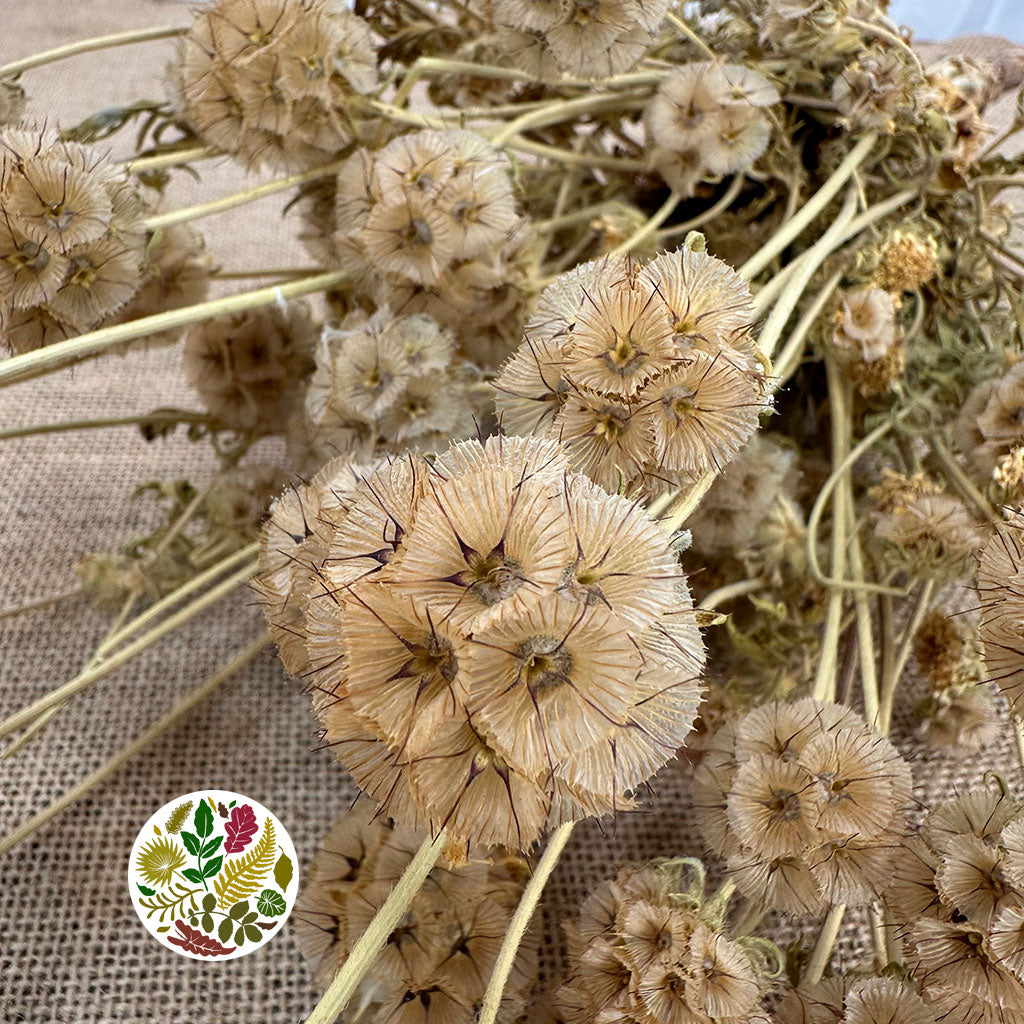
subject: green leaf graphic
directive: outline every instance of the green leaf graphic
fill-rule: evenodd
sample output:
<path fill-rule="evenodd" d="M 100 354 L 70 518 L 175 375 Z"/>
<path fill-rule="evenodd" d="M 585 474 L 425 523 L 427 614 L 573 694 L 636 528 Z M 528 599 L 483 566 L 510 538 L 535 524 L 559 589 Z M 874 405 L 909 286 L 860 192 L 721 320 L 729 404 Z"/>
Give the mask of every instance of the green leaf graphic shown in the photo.
<path fill-rule="evenodd" d="M 166 932 L 170 930 L 170 926 L 161 926 L 156 929 L 157 933 L 162 933 Z"/>
<path fill-rule="evenodd" d="M 149 896 L 153 896 L 156 894 L 156 890 L 147 887 L 141 884 L 142 883 L 137 883 L 139 890 L 145 895 Z"/>
<path fill-rule="evenodd" d="M 246 925 L 243 930 L 248 939 L 255 942 L 259 942 L 262 938 L 262 934 L 260 930 L 252 925 Z"/>
<path fill-rule="evenodd" d="M 166 830 L 170 833 L 177 834 L 184 824 L 193 804 L 192 800 L 187 800 L 174 808 L 165 825 Z"/>
<path fill-rule="evenodd" d="M 223 909 L 255 893 L 262 888 L 274 862 L 274 852 L 276 844 L 276 838 L 272 820 L 268 816 L 264 823 L 263 834 L 246 855 L 229 859 L 225 864 L 221 873 L 214 883 L 214 889 L 218 896 L 218 906 Z"/>
<path fill-rule="evenodd" d="M 183 876 L 194 883 L 203 883 L 203 877 L 200 872 L 193 868 L 187 868 L 182 871 Z"/>
<path fill-rule="evenodd" d="M 194 826 L 198 836 L 205 839 L 211 834 L 213 826 L 213 812 L 208 804 L 204 801 L 197 806 L 194 817 Z"/>
<path fill-rule="evenodd" d="M 181 838 L 184 843 L 187 850 L 194 856 L 198 856 L 202 845 L 198 837 L 190 832 L 182 831 Z"/>
<path fill-rule="evenodd" d="M 202 906 L 204 911 L 209 912 L 215 909 L 216 905 L 216 898 L 213 893 L 208 893 L 203 897 Z"/>
<path fill-rule="evenodd" d="M 234 941 L 237 946 L 240 946 L 244 944 L 245 934 L 244 929 L 240 926 L 236 931 L 234 937 Z"/>
<path fill-rule="evenodd" d="M 223 856 L 216 856 L 205 864 L 202 869 L 202 876 L 205 878 L 210 878 L 214 876 L 220 871 L 223 860 Z"/>
<path fill-rule="evenodd" d="M 233 905 L 228 912 L 230 918 L 238 920 L 244 917 L 249 911 L 249 905 L 248 900 L 242 900 Z"/>
<path fill-rule="evenodd" d="M 285 899 L 273 889 L 264 889 L 261 893 L 257 901 L 257 907 L 260 914 L 269 917 L 279 916 L 285 913 L 287 909 L 287 905 Z"/>
<path fill-rule="evenodd" d="M 225 917 L 221 922 L 218 931 L 218 937 L 222 943 L 226 943 L 230 937 L 234 926 L 233 920 L 229 917 Z"/>
<path fill-rule="evenodd" d="M 286 892 L 291 880 L 293 876 L 293 868 L 291 860 L 283 851 L 274 866 L 274 877 L 277 884 L 282 892 Z"/>
<path fill-rule="evenodd" d="M 224 837 L 222 836 L 217 836 L 206 843 L 200 851 L 199 856 L 205 858 L 210 856 L 217 851 L 223 841 Z"/>
<path fill-rule="evenodd" d="M 212 932 L 214 925 L 212 917 L 208 912 L 201 917 L 201 927 L 206 932 Z"/>

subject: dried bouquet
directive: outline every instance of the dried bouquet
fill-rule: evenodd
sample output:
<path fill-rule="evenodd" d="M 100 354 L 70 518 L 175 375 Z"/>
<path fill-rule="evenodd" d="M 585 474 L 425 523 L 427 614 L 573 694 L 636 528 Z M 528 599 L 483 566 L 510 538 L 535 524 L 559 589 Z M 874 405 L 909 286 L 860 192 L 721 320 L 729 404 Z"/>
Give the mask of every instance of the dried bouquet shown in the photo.
<path fill-rule="evenodd" d="M 211 0 L 185 26 L 87 40 L 0 68 L 0 387 L 145 346 L 177 346 L 195 408 L 1 430 L 2 438 L 137 422 L 141 444 L 179 429 L 220 459 L 214 479 L 149 484 L 162 524 L 140 543 L 84 557 L 76 584 L 115 617 L 83 672 L 0 722 L 14 754 L 87 687 L 225 597 L 257 596 L 270 628 L 123 753 L 0 843 L 6 852 L 175 724 L 270 642 L 309 696 L 328 744 L 364 796 L 326 835 L 295 913 L 294 931 L 325 994 L 309 1020 L 384 1024 L 563 1021 L 567 1024 L 992 1024 L 1024 1019 L 1024 807 L 1003 775 L 990 773 L 951 801 L 923 804 L 894 722 L 950 758 L 1012 732 L 1024 759 L 1024 263 L 1011 191 L 1024 185 L 1024 167 L 1002 145 L 1024 127 L 1022 104 L 1005 133 L 988 127 L 985 108 L 1024 79 L 1024 61 L 948 58 L 928 67 L 876 0 L 359 0 Z M 649 782 L 661 770 L 686 774 L 705 847 L 649 863 L 614 864 L 559 935 L 530 926 L 545 884 L 577 821 L 622 815 L 656 798 Z M 23 122 L 22 72 L 75 52 L 174 36 L 167 101 L 110 109 L 73 127 Z M 309 268 L 266 271 L 267 286 L 227 294 L 197 226 L 205 216 L 278 192 L 291 195 L 284 227 L 309 250 Z M 196 207 L 165 209 L 167 183 L 226 155 L 269 181 Z M 873 957 L 833 962 L 845 915 L 866 907 Z M 567 973 L 535 992 L 538 948 L 565 942 Z M 112 163 L 107 138 L 135 129 L 135 157 Z"/>

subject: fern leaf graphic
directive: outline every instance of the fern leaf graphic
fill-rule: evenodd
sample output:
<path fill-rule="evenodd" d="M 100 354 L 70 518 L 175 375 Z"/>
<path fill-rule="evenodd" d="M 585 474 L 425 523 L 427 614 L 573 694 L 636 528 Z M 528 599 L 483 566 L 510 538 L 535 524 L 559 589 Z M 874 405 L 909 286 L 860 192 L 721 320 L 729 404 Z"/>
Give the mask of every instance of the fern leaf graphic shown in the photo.
<path fill-rule="evenodd" d="M 265 820 L 263 833 L 251 850 L 243 856 L 227 860 L 214 882 L 214 890 L 218 898 L 218 907 L 223 910 L 252 895 L 261 888 L 273 866 L 276 847 L 276 838 L 273 823 L 269 817 Z"/>

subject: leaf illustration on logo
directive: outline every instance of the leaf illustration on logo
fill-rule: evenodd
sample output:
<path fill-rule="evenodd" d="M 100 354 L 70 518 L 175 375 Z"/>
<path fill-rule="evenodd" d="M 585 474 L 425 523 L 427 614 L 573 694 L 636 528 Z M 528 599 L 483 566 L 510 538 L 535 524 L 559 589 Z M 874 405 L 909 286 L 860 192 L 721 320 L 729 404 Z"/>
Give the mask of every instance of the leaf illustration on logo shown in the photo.
<path fill-rule="evenodd" d="M 224 847 L 225 853 L 239 853 L 249 845 L 258 829 L 258 824 L 254 811 L 250 805 L 244 804 L 234 808 L 230 813 L 230 819 L 225 825 L 227 840 Z"/>
<path fill-rule="evenodd" d="M 174 923 L 180 936 L 168 936 L 168 941 L 173 944 L 178 945 L 186 951 L 201 956 L 212 956 L 225 955 L 234 952 L 236 947 L 226 947 L 197 929 L 193 929 L 179 919 Z"/>
<path fill-rule="evenodd" d="M 156 890 L 149 888 L 145 886 L 140 883 L 137 883 L 139 889 L 144 895 L 148 896 L 152 896 L 156 895 Z"/>
<path fill-rule="evenodd" d="M 273 821 L 268 817 L 265 821 L 263 833 L 251 850 L 246 855 L 228 860 L 214 883 L 214 889 L 217 894 L 219 908 L 223 909 L 253 894 L 263 887 L 264 882 L 273 865 L 276 839 Z"/>
<path fill-rule="evenodd" d="M 193 889 L 176 882 L 170 886 L 168 890 L 149 899 L 141 898 L 138 903 L 147 910 L 147 919 L 159 911 L 158 920 L 162 922 L 169 912 L 174 916 L 196 910 L 195 896 L 203 890 Z M 190 905 L 188 909 L 185 905 L 186 900 Z"/>
<path fill-rule="evenodd" d="M 168 833 L 177 834 L 185 823 L 186 819 L 192 808 L 193 804 L 193 800 L 187 800 L 182 803 L 177 805 L 173 810 L 165 823 L 165 827 Z"/>
<path fill-rule="evenodd" d="M 274 871 L 275 880 L 282 892 L 286 892 L 291 880 L 293 876 L 293 867 L 290 859 L 283 851 L 275 864 Z"/>
<path fill-rule="evenodd" d="M 287 909 L 287 905 L 285 900 L 279 893 L 272 889 L 264 889 L 260 894 L 257 900 L 257 908 L 260 914 L 269 917 L 274 917 L 279 916 L 285 913 Z"/>
<path fill-rule="evenodd" d="M 166 838 L 152 839 L 140 849 L 136 862 L 136 869 L 146 882 L 155 886 L 164 886 L 171 882 L 175 873 L 186 863 L 186 855 L 176 841 Z"/>
<path fill-rule="evenodd" d="M 222 802 L 217 802 L 217 811 L 220 817 L 224 818 L 228 818 L 228 811 Z"/>
<path fill-rule="evenodd" d="M 204 839 L 211 835 L 213 824 L 213 812 L 207 803 L 204 801 L 197 806 L 193 820 L 196 833 L 199 837 Z"/>

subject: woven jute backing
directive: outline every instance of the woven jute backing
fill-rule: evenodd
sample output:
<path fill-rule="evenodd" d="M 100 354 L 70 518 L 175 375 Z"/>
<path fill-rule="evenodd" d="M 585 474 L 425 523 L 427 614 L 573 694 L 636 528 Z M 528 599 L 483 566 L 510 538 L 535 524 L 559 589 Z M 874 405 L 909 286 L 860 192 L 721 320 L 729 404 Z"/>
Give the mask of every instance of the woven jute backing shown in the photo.
<path fill-rule="evenodd" d="M 197 962 L 176 955 L 151 940 L 134 914 L 127 891 L 128 854 L 138 829 L 159 806 L 183 793 L 213 787 L 243 792 L 271 808 L 290 831 L 304 870 L 332 821 L 351 805 L 355 790 L 328 750 L 318 749 L 317 726 L 306 698 L 268 651 L 146 752 L 0 861 L 0 1020 L 81 1024 L 242 1024 L 304 1020 L 318 998 L 289 929 L 251 956 L 222 963 Z M 146 445 L 130 427 L 6 441 L 0 449 L 0 611 L 70 589 L 73 564 L 86 552 L 112 550 L 155 527 L 152 509 L 129 496 L 143 481 L 186 478 L 201 486 L 216 468 L 208 449 L 175 436 Z M 6 832 L 37 812 L 122 748 L 258 634 L 263 625 L 248 593 L 241 589 L 202 618 L 75 698 L 34 742 L 0 765 L 0 831 Z M 554 983 L 562 970 L 561 923 L 575 917 L 580 900 L 622 861 L 659 856 L 700 856 L 703 852 L 690 811 L 686 768 L 671 765 L 660 774 L 642 810 L 600 827 L 592 822 L 579 826 L 547 890 L 542 911 L 542 982 Z M 0 392 L 0 426 L 137 413 L 168 405 L 197 407 L 183 380 L 174 349 L 110 358 Z M 77 674 L 104 632 L 109 619 L 78 598 L 0 622 L 0 710 L 8 714 Z M 162 94 L 161 73 L 172 44 L 156 43 L 82 57 L 24 75 L 34 117 L 68 125 L 104 106 Z M 9 0 L 3 4 L 0 62 L 81 37 L 148 25 L 185 23 L 189 11 L 179 0 Z M 277 197 L 203 223 L 214 256 L 228 269 L 306 264 L 281 213 L 286 198 Z M 990 767 L 1018 776 L 1011 735 L 976 757 L 941 756 L 918 747 L 901 729 L 897 737 L 914 764 L 921 800 L 931 803 L 979 780 Z M 200 164 L 202 182 L 177 185 L 169 200 L 174 206 L 233 191 L 255 181 L 223 161 Z M 838 957 L 855 961 L 869 947 L 864 919 L 854 914 L 844 931 Z M 782 940 L 801 929 L 793 922 L 777 933 Z M 901 713 L 915 700 L 912 685 L 902 699 Z"/>

